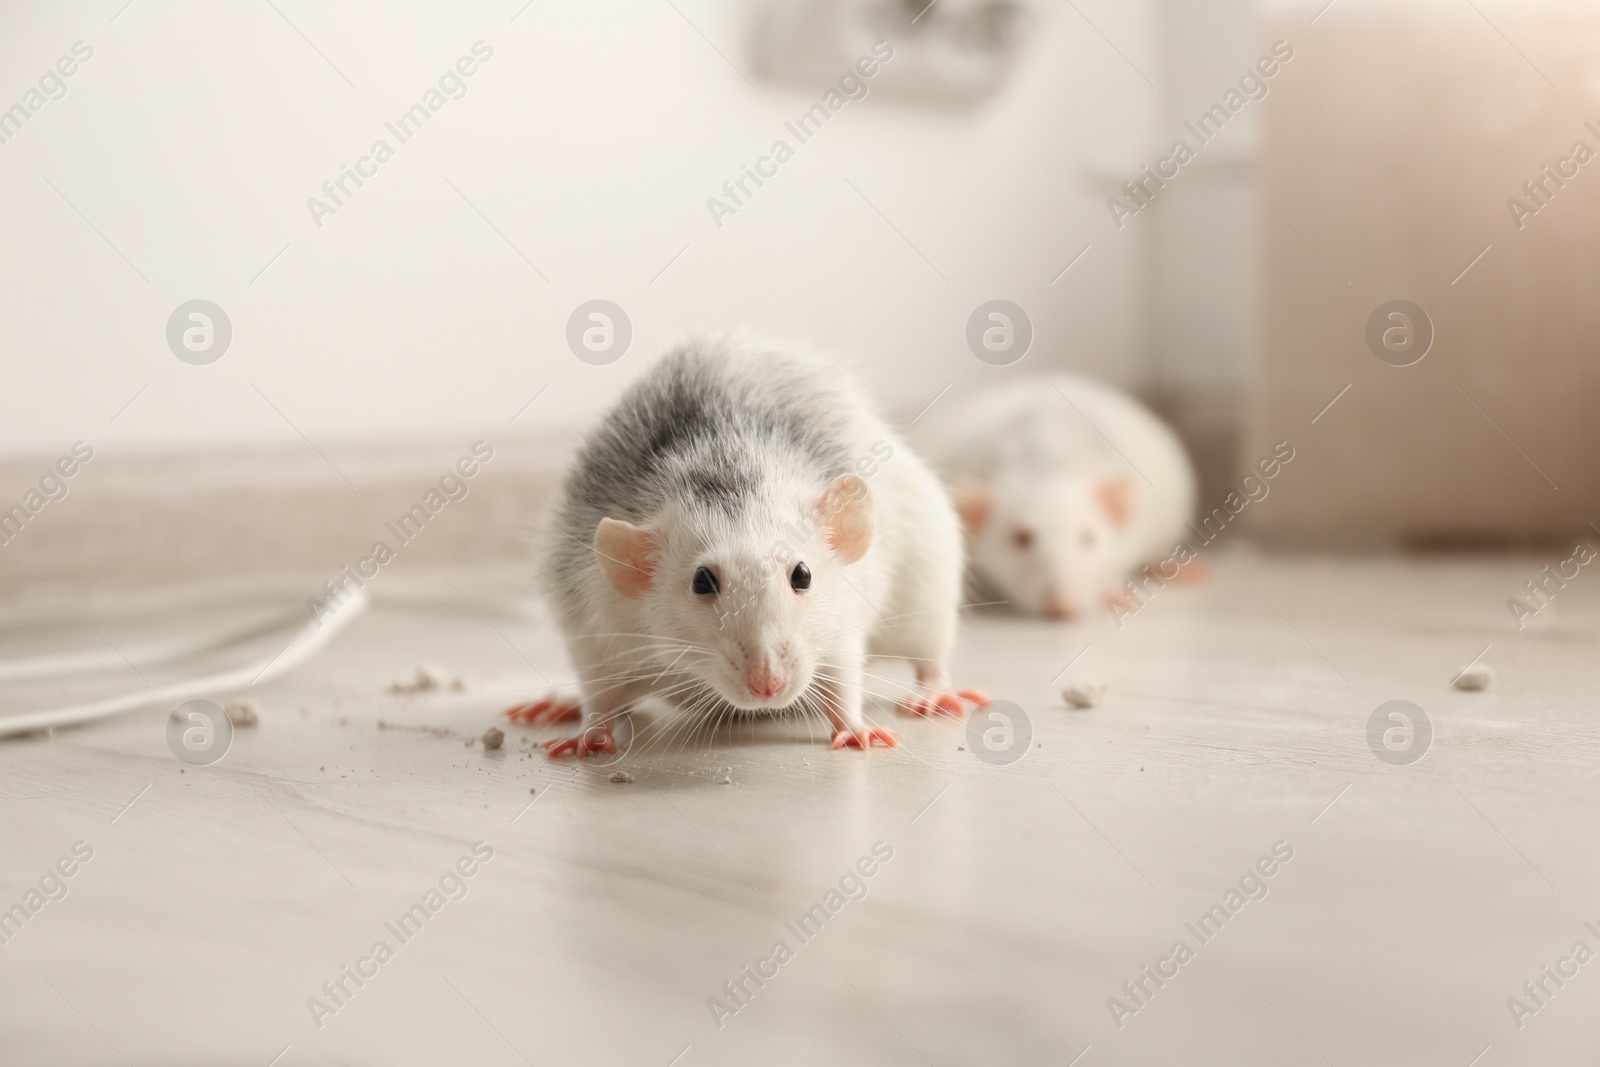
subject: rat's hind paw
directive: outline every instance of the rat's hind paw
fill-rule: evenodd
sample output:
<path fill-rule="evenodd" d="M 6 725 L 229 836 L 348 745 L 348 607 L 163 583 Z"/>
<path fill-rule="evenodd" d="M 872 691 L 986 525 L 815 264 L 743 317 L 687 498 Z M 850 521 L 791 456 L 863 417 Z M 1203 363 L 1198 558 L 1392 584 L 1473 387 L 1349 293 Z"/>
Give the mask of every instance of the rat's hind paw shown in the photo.
<path fill-rule="evenodd" d="M 854 729 L 847 727 L 841 727 L 834 733 L 831 746 L 834 750 L 845 748 L 869 749 L 875 740 L 885 747 L 897 747 L 899 743 L 897 732 L 885 728 L 865 727 Z"/>
<path fill-rule="evenodd" d="M 986 707 L 991 701 L 987 695 L 976 689 L 965 689 L 954 692 L 940 692 L 930 691 L 901 700 L 897 705 L 901 713 L 925 717 L 944 715 L 960 718 L 966 715 L 968 703 Z"/>
<path fill-rule="evenodd" d="M 543 743 L 548 758 L 557 758 L 568 755 L 583 758 L 595 752 L 605 752 L 616 755 L 617 748 L 610 730 L 604 727 L 596 726 L 582 732 L 575 737 L 551 740 Z"/>
<path fill-rule="evenodd" d="M 581 703 L 577 697 L 547 697 L 534 702 L 518 705 L 506 710 L 502 715 L 513 722 L 527 724 L 539 724 L 572 721 L 578 719 L 581 714 Z"/>

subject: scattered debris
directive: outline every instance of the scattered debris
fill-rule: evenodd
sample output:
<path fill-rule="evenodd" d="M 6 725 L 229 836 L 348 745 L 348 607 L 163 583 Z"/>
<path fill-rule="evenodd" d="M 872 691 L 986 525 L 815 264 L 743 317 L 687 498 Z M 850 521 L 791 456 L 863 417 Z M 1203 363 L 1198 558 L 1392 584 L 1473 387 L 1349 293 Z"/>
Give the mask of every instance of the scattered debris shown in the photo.
<path fill-rule="evenodd" d="M 530 787 L 529 791 L 530 795 L 536 795 L 536 787 Z"/>
<path fill-rule="evenodd" d="M 256 727 L 259 723 L 259 707 L 253 701 L 245 700 L 228 702 L 224 707 L 224 712 L 234 727 Z"/>
<path fill-rule="evenodd" d="M 966 745 L 962 744 L 958 746 L 958 751 L 966 751 Z"/>
<path fill-rule="evenodd" d="M 630 783 L 634 781 L 633 776 L 627 771 L 619 770 L 612 773 L 609 780 L 615 783 Z"/>
<path fill-rule="evenodd" d="M 428 692 L 444 688 L 449 681 L 443 671 L 431 665 L 424 664 L 418 666 L 413 677 L 396 679 L 390 686 L 390 691 L 396 693 L 417 693 Z M 458 676 L 457 681 L 462 681 Z"/>
<path fill-rule="evenodd" d="M 493 750 L 500 749 L 504 740 L 504 732 L 497 727 L 490 727 L 482 736 L 481 740 L 485 750 Z"/>
<path fill-rule="evenodd" d="M 420 725 L 410 725 L 394 723 L 379 719 L 376 724 L 379 730 L 395 730 L 427 733 L 438 738 L 447 738 L 453 736 L 453 732 L 449 728 Z"/>
<path fill-rule="evenodd" d="M 1495 676 L 1493 669 L 1488 665 L 1480 663 L 1475 663 L 1464 669 L 1456 678 L 1453 684 L 1457 689 L 1465 691 L 1480 691 L 1488 689 L 1493 683 Z"/>
<path fill-rule="evenodd" d="M 722 779 L 720 784 L 727 785 L 732 785 L 733 783 L 731 776 L 726 776 Z"/>
<path fill-rule="evenodd" d="M 1081 682 L 1064 686 L 1061 692 L 1062 697 L 1069 707 L 1078 710 L 1093 708 L 1100 705 L 1107 690 L 1107 685 L 1102 682 Z"/>

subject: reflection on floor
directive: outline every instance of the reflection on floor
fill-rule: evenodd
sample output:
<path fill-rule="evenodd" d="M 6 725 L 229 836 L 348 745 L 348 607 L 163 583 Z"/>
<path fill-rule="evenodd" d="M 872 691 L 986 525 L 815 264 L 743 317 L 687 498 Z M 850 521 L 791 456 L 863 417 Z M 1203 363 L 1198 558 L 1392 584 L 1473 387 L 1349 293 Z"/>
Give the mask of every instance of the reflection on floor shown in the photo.
<path fill-rule="evenodd" d="M 550 627 L 375 613 L 306 668 L 255 695 L 262 718 L 212 767 L 185 767 L 167 750 L 164 709 L 90 728 L 0 744 L 4 831 L 0 909 L 42 886 L 37 911 L 0 929 L 0 1029 L 9 1062 L 199 1064 L 680 1063 L 1468 1064 L 1573 1062 L 1600 1008 L 1600 973 L 1546 980 L 1579 940 L 1600 949 L 1600 855 L 1594 669 L 1600 598 L 1581 576 L 1519 632 L 1505 603 L 1546 560 L 1441 561 L 1225 556 L 1207 588 L 1165 590 L 1130 621 L 1057 626 L 986 614 L 966 620 L 957 677 L 1017 705 L 1008 722 L 922 722 L 873 713 L 902 732 L 902 749 L 836 753 L 807 725 L 749 725 L 700 736 L 645 732 L 617 766 L 547 763 L 534 745 L 559 730 L 508 725 L 498 752 L 476 742 L 501 708 L 570 677 Z M 425 662 L 465 676 L 468 688 L 396 695 L 388 685 Z M 1497 675 L 1486 693 L 1456 691 L 1451 678 L 1479 654 Z M 1105 682 L 1101 706 L 1070 711 L 1059 693 L 1068 682 Z M 1412 701 L 1421 711 L 1368 727 L 1388 700 Z"/>

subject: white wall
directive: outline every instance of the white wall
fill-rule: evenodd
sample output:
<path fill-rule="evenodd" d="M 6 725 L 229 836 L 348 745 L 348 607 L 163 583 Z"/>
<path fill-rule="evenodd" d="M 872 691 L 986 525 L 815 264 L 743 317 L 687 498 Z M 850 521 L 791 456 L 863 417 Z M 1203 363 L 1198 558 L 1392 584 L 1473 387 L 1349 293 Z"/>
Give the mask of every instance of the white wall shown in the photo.
<path fill-rule="evenodd" d="M 1210 143 L 1200 147 L 1197 159 L 1158 197 L 1152 246 L 1154 337 L 1150 363 L 1151 379 L 1168 391 L 1204 394 L 1213 404 L 1230 395 L 1238 401 L 1233 416 L 1243 415 L 1244 393 L 1253 381 L 1259 317 L 1259 224 L 1266 206 L 1249 184 L 1257 156 L 1263 100 L 1249 102 Z M 1157 141 L 1166 149 L 1178 138 L 1197 144 L 1184 126 L 1218 103 L 1265 51 L 1257 0 L 1162 0 L 1160 15 L 1164 104 Z M 1266 83 L 1269 97 L 1275 80 L 1294 75 L 1292 62 Z"/>
<path fill-rule="evenodd" d="M 1036 37 L 1001 97 L 970 113 L 915 107 L 879 94 L 845 109 L 743 210 L 716 229 L 704 201 L 770 144 L 816 94 L 747 85 L 694 28 L 743 66 L 750 10 L 729 0 L 556 1 L 457 5 L 201 3 L 107 0 L 93 3 L 0 7 L 0 107 L 9 106 L 81 38 L 95 54 L 0 152 L 0 451 L 52 451 L 80 436 L 121 450 L 264 441 L 315 442 L 447 434 L 503 424 L 548 381 L 553 387 L 515 429 L 580 421 L 658 353 L 690 331 L 748 323 L 852 351 L 886 403 L 915 409 L 947 383 L 995 374 L 965 350 L 964 321 L 978 301 L 1005 296 L 1029 309 L 1038 331 L 1032 363 L 1072 365 L 1133 383 L 1145 348 L 1139 240 L 1112 227 L 1088 168 L 1133 174 L 1155 134 L 1161 98 L 1136 70 L 1157 71 L 1159 46 L 1150 1 L 1088 0 L 1040 11 Z M 304 203 L 481 38 L 493 60 L 319 230 Z M 614 367 L 590 368 L 565 350 L 564 325 L 574 306 L 596 296 L 622 304 L 635 323 L 633 350 Z M 236 336 L 216 365 L 189 367 L 167 351 L 164 324 L 177 304 L 203 296 L 229 312 Z M 446 182 L 454 184 L 549 281 L 544 281 Z M 1057 273 L 1088 243 L 1094 249 L 1054 286 Z"/>

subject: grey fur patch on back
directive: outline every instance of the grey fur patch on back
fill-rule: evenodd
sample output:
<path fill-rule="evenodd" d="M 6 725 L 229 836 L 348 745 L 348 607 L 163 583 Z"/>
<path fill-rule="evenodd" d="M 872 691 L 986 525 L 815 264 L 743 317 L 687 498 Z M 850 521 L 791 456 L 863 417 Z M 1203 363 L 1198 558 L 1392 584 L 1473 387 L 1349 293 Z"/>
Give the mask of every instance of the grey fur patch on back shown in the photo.
<path fill-rule="evenodd" d="M 853 459 L 848 428 L 855 403 L 848 392 L 820 367 L 777 350 L 766 350 L 748 343 L 723 340 L 692 343 L 667 355 L 627 392 L 583 446 L 568 476 L 560 522 L 570 536 L 588 542 L 600 518 L 611 517 L 644 524 L 671 499 L 737 516 L 782 461 L 815 471 L 821 485 L 849 469 Z"/>

